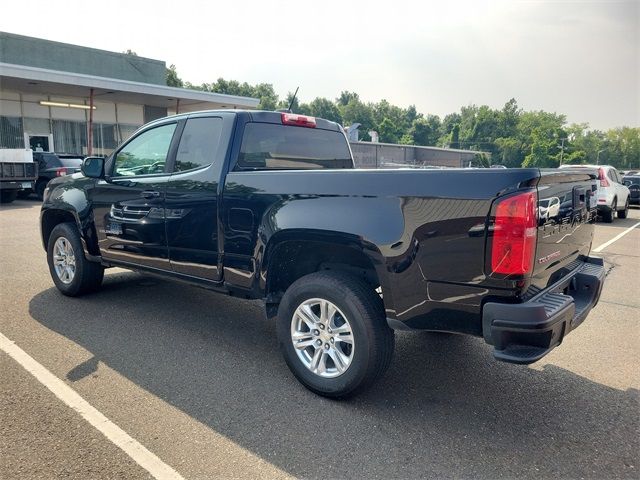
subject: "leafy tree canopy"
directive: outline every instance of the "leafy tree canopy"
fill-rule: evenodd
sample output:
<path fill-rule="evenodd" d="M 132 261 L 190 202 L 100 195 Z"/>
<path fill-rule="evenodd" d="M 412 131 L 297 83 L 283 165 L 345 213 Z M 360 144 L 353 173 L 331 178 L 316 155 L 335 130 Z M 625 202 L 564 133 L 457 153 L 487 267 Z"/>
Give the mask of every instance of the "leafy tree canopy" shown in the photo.
<path fill-rule="evenodd" d="M 369 130 L 377 131 L 381 142 L 478 150 L 487 153 L 474 160 L 479 165 L 496 163 L 511 167 L 529 166 L 542 167 L 557 167 L 561 162 L 572 164 L 591 163 L 610 164 L 622 169 L 640 168 L 640 127 L 622 127 L 605 131 L 591 130 L 587 124 L 567 124 L 566 115 L 541 111 L 525 111 L 519 107 L 515 99 L 509 99 L 500 110 L 484 105 L 468 105 L 441 118 L 436 115 L 419 113 L 414 105 L 404 108 L 392 104 L 384 99 L 377 102 L 364 102 L 356 92 L 344 90 L 334 100 L 318 97 L 308 103 L 301 103 L 299 98 L 293 99 L 292 112 L 321 117 L 347 126 L 360 122 L 360 139 L 370 141 Z M 282 100 L 269 83 L 252 84 L 219 78 L 215 82 L 196 85 L 183 81 L 178 75 L 175 66 L 171 65 L 167 70 L 167 85 L 221 93 L 260 98 L 259 108 L 266 110 L 289 107 L 293 96 L 292 91 Z M 132 55 L 136 52 L 126 51 Z"/>

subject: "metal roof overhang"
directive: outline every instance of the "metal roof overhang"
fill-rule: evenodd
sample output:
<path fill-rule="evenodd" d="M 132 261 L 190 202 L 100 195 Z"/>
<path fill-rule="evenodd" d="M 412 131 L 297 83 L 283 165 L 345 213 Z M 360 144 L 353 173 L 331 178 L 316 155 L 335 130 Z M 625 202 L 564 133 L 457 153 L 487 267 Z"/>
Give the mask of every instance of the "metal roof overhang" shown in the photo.
<path fill-rule="evenodd" d="M 25 93 L 42 94 L 45 101 L 47 96 L 76 97 L 89 98 L 90 88 L 94 88 L 94 101 L 102 101 L 148 105 L 175 109 L 178 98 L 181 112 L 206 109 L 225 108 L 256 109 L 260 99 L 208 92 L 101 77 L 5 63 L 0 62 L 0 88 Z"/>

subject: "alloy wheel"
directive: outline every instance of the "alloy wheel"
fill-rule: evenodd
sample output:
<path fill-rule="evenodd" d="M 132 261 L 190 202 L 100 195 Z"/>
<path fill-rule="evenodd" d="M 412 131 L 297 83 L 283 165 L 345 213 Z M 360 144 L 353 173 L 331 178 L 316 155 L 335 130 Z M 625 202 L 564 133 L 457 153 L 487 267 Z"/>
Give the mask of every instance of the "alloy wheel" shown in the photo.
<path fill-rule="evenodd" d="M 69 284 L 73 281 L 76 271 L 76 263 L 74 251 L 70 241 L 64 237 L 59 237 L 54 244 L 53 253 L 53 261 L 56 274 L 62 283 Z"/>
<path fill-rule="evenodd" d="M 323 378 L 334 378 L 343 374 L 349 367 L 353 359 L 355 343 L 352 328 L 347 318 L 336 305 L 326 299 L 314 298 L 305 301 L 299 305 L 295 311 L 291 321 L 291 340 L 298 357 L 308 370 Z"/>

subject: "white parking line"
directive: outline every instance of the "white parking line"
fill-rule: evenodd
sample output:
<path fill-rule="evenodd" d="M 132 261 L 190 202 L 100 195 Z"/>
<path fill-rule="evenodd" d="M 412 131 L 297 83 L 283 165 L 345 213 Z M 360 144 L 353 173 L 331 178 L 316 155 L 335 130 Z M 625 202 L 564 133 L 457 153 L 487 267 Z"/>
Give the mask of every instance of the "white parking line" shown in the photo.
<path fill-rule="evenodd" d="M 640 222 L 639 222 L 625 230 L 610 240 L 602 244 L 592 251 L 597 253 L 600 252 L 610 245 L 612 244 L 627 234 L 640 225 Z"/>
<path fill-rule="evenodd" d="M 86 401 L 70 387 L 30 356 L 0 332 L 0 349 L 6 353 L 36 378 L 42 384 L 58 397 L 65 404 L 77 412 L 89 423 L 98 430 L 114 444 L 122 450 L 139 465 L 157 479 L 179 480 L 183 478 L 180 474 L 119 427 Z"/>

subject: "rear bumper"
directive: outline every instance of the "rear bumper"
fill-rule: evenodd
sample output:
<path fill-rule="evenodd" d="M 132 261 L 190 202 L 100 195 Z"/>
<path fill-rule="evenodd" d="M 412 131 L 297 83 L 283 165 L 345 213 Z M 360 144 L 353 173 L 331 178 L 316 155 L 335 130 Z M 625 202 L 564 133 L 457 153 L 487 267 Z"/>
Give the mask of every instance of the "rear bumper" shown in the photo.
<path fill-rule="evenodd" d="M 486 303 L 483 308 L 483 335 L 486 341 L 494 346 L 494 355 L 496 359 L 510 363 L 527 364 L 537 361 L 562 342 L 565 336 L 582 323 L 589 313 L 599 300 L 606 274 L 602 258 L 590 257 L 569 275 L 541 292 L 527 302 L 516 304 Z"/>
<path fill-rule="evenodd" d="M 31 180 L 24 180 L 20 181 L 0 181 L 0 190 L 21 190 L 32 189 L 34 186 L 34 182 Z"/>

